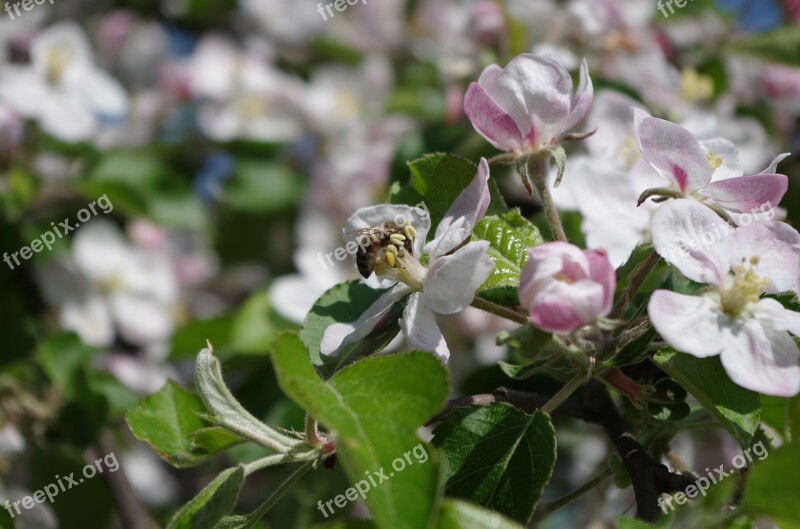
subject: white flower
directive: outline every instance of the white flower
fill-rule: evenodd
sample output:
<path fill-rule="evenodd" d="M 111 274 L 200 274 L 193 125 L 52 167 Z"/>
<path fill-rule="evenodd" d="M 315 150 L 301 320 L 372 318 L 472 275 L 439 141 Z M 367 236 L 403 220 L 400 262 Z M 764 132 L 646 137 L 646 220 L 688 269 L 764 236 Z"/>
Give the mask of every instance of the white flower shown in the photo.
<path fill-rule="evenodd" d="M 483 217 L 491 201 L 488 189 L 489 168 L 486 160 L 482 159 L 476 176 L 467 188 L 462 191 L 437 227 L 435 238 L 422 248 L 431 224 L 427 213 L 408 206 L 382 205 L 360 209 L 350 218 L 344 231 L 347 242 L 359 240 L 358 231 L 392 223 L 396 226 L 403 225 L 401 234 L 377 255 L 374 273 L 366 280 L 369 285 L 378 288 L 392 288 L 385 293 L 354 323 L 335 323 L 326 329 L 321 345 L 321 353 L 334 356 L 343 345 L 363 339 L 382 323 L 394 303 L 405 297 L 410 296 L 400 323 L 408 345 L 413 348 L 433 352 L 443 361 L 448 360 L 450 352 L 435 319 L 435 314 L 454 314 L 462 311 L 471 304 L 477 290 L 487 279 L 494 267 L 494 263 L 487 253 L 489 243 L 485 241 L 467 242 L 477 221 Z M 427 266 L 419 261 L 423 253 L 428 255 Z M 411 222 L 404 224 L 406 218 Z"/>
<path fill-rule="evenodd" d="M 201 41 L 190 67 L 190 75 L 193 94 L 203 100 L 198 116 L 199 125 L 205 134 L 216 141 L 229 141 L 241 138 L 269 142 L 282 142 L 294 140 L 302 134 L 302 128 L 294 110 L 297 98 L 303 86 L 298 81 L 269 66 L 264 57 L 254 51 L 240 52 L 228 39 L 212 36 Z"/>
<path fill-rule="evenodd" d="M 800 392 L 800 350 L 791 335 L 800 336 L 800 314 L 787 310 L 777 300 L 760 297 L 764 293 L 780 293 L 794 288 L 800 276 L 800 234 L 785 223 L 757 223 L 735 230 L 706 207 L 694 201 L 681 199 L 665 204 L 654 214 L 652 226 L 653 243 L 658 253 L 691 280 L 711 285 L 695 297 L 659 289 L 654 293 L 648 307 L 651 321 L 666 342 L 679 351 L 701 358 L 719 355 L 726 372 L 740 386 L 769 395 L 792 396 Z"/>
<path fill-rule="evenodd" d="M 174 330 L 178 293 L 177 285 L 168 259 L 160 255 L 139 251 L 128 245 L 119 229 L 112 223 L 103 219 L 96 219 L 79 229 L 74 236 L 71 259 L 67 262 L 50 264 L 37 271 L 45 294 L 50 303 L 59 307 L 61 324 L 64 328 L 75 331 L 85 343 L 97 346 L 109 346 L 112 342 L 117 331 L 124 339 L 136 344 L 149 345 L 167 340 Z"/>
<path fill-rule="evenodd" d="M 101 122 L 124 120 L 128 111 L 128 97 L 120 83 L 98 68 L 93 59 L 90 45 L 81 28 L 72 22 L 63 22 L 50 27 L 35 38 L 31 47 L 31 64 L 27 66 L 6 66 L 0 78 L 0 101 L 4 101 L 13 109 L 24 117 L 37 120 L 46 132 L 64 141 L 80 141 L 90 139 L 100 127 Z"/>

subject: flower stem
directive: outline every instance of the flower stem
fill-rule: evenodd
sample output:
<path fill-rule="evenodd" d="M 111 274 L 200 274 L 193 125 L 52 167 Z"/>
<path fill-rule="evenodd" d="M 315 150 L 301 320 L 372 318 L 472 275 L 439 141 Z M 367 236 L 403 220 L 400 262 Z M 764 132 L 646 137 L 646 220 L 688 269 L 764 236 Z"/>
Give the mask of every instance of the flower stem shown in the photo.
<path fill-rule="evenodd" d="M 549 182 L 549 152 L 544 155 L 537 155 L 531 156 L 528 162 L 527 170 L 528 176 L 532 181 L 540 197 L 545 214 L 553 236 L 555 240 L 566 242 L 567 238 L 557 209 L 554 202 L 550 191 Z"/>
<path fill-rule="evenodd" d="M 528 323 L 529 319 L 527 316 L 516 311 L 481 298 L 475 297 L 472 302 L 471 306 L 515 322 L 523 325 Z"/>
<path fill-rule="evenodd" d="M 549 415 L 554 411 L 578 389 L 586 382 L 586 374 L 582 372 L 579 372 L 570 380 L 540 409 Z"/>

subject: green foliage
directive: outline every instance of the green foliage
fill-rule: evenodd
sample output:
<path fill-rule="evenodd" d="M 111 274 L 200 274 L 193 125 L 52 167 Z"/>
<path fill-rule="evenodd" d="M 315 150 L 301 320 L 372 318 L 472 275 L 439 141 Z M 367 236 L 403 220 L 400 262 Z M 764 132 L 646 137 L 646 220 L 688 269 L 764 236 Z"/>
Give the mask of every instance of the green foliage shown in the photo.
<path fill-rule="evenodd" d="M 800 26 L 792 25 L 768 33 L 742 38 L 731 42 L 730 47 L 732 51 L 762 59 L 768 62 L 781 63 L 793 66 L 800 66 Z"/>
<path fill-rule="evenodd" d="M 444 367 L 432 354 L 416 352 L 387 356 L 373 356 L 344 368 L 328 381 L 323 380 L 315 373 L 304 344 L 296 335 L 286 334 L 279 338 L 272 356 L 280 385 L 283 391 L 337 436 L 337 457 L 354 485 L 383 470 L 389 480 L 371 488 L 365 499 L 378 527 L 384 529 L 413 529 L 427 526 L 435 515 L 439 496 L 439 463 L 429 447 L 417 437 L 416 430 L 441 408 L 448 390 L 447 375 Z M 424 448 L 427 460 L 423 461 L 420 448 Z M 416 448 L 418 456 L 407 461 Z M 406 463 L 394 466 L 398 459 Z"/>
<path fill-rule="evenodd" d="M 489 241 L 490 245 L 488 253 L 495 263 L 495 267 L 490 276 L 480 290 L 484 290 L 502 287 L 518 287 L 521 270 L 527 260 L 527 249 L 542 244 L 543 239 L 538 229 L 520 214 L 519 210 L 513 210 L 496 216 L 487 216 L 478 223 L 473 231 L 473 235 L 479 240 Z"/>
<path fill-rule="evenodd" d="M 212 456 L 238 443 L 242 440 L 228 431 L 217 428 L 209 428 L 201 416 L 207 414 L 206 408 L 199 397 L 181 387 L 172 381 L 168 381 L 161 390 L 143 399 L 136 408 L 129 411 L 126 418 L 132 433 L 140 440 L 151 446 L 161 458 L 176 467 L 190 467 L 200 464 Z"/>
<path fill-rule="evenodd" d="M 244 471 L 242 465 L 225 470 L 221 473 L 191 500 L 180 509 L 174 516 L 166 529 L 210 529 L 225 516 L 231 512 L 236 504 L 240 489 L 244 480 Z"/>
<path fill-rule="evenodd" d="M 530 416 L 506 403 L 496 403 L 491 406 L 456 409 L 445 417 L 434 432 L 434 445 L 440 450 L 446 483 L 445 493 L 449 496 L 462 498 L 504 514 L 523 524 L 527 523 L 545 486 L 549 482 L 556 458 L 556 445 L 555 432 L 548 416 L 540 411 Z"/>
<path fill-rule="evenodd" d="M 773 517 L 776 521 L 790 525 L 797 524 L 800 519 L 800 505 L 797 501 L 797 492 L 800 488 L 800 474 L 796 471 L 800 466 L 800 444 L 794 443 L 774 450 L 760 463 L 757 456 L 752 456 L 757 464 L 748 477 L 745 488 L 742 509 L 754 515 L 767 515 Z"/>
<path fill-rule="evenodd" d="M 326 329 L 334 323 L 356 322 L 360 316 L 387 291 L 374 289 L 359 280 L 352 280 L 332 287 L 319 298 L 307 315 L 300 336 L 308 349 L 311 360 L 323 376 L 327 378 L 347 364 L 365 355 L 377 353 L 387 346 L 400 331 L 398 320 L 402 312 L 403 304 L 396 303 L 383 324 L 368 336 L 352 344 L 343 346 L 336 357 L 328 357 L 320 354 L 320 345 Z"/>
<path fill-rule="evenodd" d="M 743 448 L 750 446 L 751 441 L 760 424 L 761 407 L 758 395 L 733 383 L 725 372 L 718 357 L 699 359 L 667 348 L 659 352 L 654 359 L 655 363 L 665 371 L 689 392 L 729 430 Z"/>

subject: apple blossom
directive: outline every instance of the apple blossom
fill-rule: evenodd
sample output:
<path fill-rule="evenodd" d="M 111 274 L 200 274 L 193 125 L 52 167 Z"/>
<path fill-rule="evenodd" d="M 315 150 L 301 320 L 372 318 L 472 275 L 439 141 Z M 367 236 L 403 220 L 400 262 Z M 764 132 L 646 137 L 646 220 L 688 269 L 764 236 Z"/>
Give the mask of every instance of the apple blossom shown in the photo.
<path fill-rule="evenodd" d="M 35 38 L 31 46 L 31 64 L 27 66 L 7 66 L 0 76 L 0 99 L 25 118 L 36 119 L 47 133 L 65 141 L 78 141 L 90 139 L 100 127 L 101 122 L 124 120 L 128 112 L 128 97 L 120 83 L 98 68 L 94 62 L 90 45 L 82 29 L 75 23 L 63 22 L 50 27 Z"/>
<path fill-rule="evenodd" d="M 174 331 L 179 304 L 178 289 L 169 261 L 163 255 L 140 251 L 127 243 L 117 225 L 102 219 L 96 219 L 82 227 L 74 236 L 71 259 L 52 262 L 39 269 L 38 273 L 46 298 L 50 303 L 59 307 L 61 326 L 76 332 L 86 344 L 105 347 L 112 343 L 117 332 L 127 341 L 145 346 L 165 342 Z"/>
<path fill-rule="evenodd" d="M 734 382 L 743 387 L 769 395 L 790 396 L 800 393 L 800 350 L 790 335 L 800 336 L 800 314 L 788 310 L 775 300 L 761 297 L 763 293 L 774 294 L 794 289 L 800 275 L 800 234 L 785 223 L 758 223 L 734 229 L 708 208 L 692 200 L 677 200 L 663 206 L 654 215 L 652 225 L 653 243 L 657 252 L 693 281 L 709 284 L 710 288 L 694 296 L 658 289 L 650 300 L 648 309 L 651 322 L 666 342 L 679 351 L 701 358 L 720 355 L 723 367 Z"/>
<path fill-rule="evenodd" d="M 430 216 L 408 206 L 396 205 L 380 205 L 360 209 L 350 218 L 344 230 L 346 241 L 358 241 L 358 231 L 375 227 L 387 222 L 403 225 L 402 218 L 411 221 L 404 224 L 404 235 L 396 234 L 390 245 L 376 257 L 375 272 L 365 281 L 372 287 L 389 289 L 353 323 L 334 323 L 325 330 L 321 345 L 321 353 L 335 356 L 342 346 L 362 339 L 382 324 L 395 302 L 410 296 L 400 324 L 408 345 L 413 348 L 432 352 L 445 362 L 451 353 L 435 320 L 435 314 L 454 314 L 462 311 L 471 304 L 477 290 L 489 276 L 495 265 L 487 253 L 488 241 L 467 242 L 477 221 L 484 216 L 490 203 L 488 161 L 482 159 L 474 179 L 458 196 L 437 227 L 434 239 L 424 246 L 426 236 L 430 228 Z M 424 266 L 419 259 L 426 253 L 429 261 Z M 403 244 L 407 239 L 411 239 L 411 251 Z"/>
<path fill-rule="evenodd" d="M 668 184 L 665 195 L 689 198 L 718 207 L 736 214 L 752 212 L 767 204 L 772 207 L 779 203 L 788 189 L 788 177 L 777 173 L 777 164 L 789 154 L 780 155 L 762 174 L 744 177 L 736 148 L 730 141 L 722 139 L 700 141 L 686 129 L 676 124 L 650 116 L 642 110 L 634 108 L 634 133 L 639 150 L 648 162 Z M 643 198 L 663 193 L 657 188 L 644 193 Z"/>
<path fill-rule="evenodd" d="M 465 97 L 464 109 L 475 129 L 496 148 L 520 155 L 534 153 L 560 144 L 564 138 L 588 113 L 593 99 L 593 87 L 588 71 L 588 65 L 584 59 L 581 68 L 580 84 L 574 94 L 572 78 L 561 64 L 548 57 L 531 54 L 524 54 L 515 58 L 503 69 L 496 65 L 491 65 L 484 70 L 478 81 L 471 83 Z"/>
<path fill-rule="evenodd" d="M 519 297 L 524 308 L 529 311 L 531 320 L 538 328 L 553 333 L 565 335 L 608 315 L 611 310 L 616 286 L 616 274 L 604 250 L 583 250 L 573 245 L 557 241 L 528 249 L 528 259 L 520 276 Z"/>

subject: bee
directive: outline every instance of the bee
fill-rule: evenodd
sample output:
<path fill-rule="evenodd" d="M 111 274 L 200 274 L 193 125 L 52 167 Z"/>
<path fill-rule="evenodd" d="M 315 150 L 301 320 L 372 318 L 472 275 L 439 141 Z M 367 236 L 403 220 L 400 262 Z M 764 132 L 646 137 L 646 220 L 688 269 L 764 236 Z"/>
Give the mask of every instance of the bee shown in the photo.
<path fill-rule="evenodd" d="M 398 225 L 391 222 L 387 222 L 378 227 L 368 228 L 349 233 L 348 235 L 354 236 L 359 245 L 356 255 L 356 266 L 362 277 L 367 278 L 375 271 L 376 262 L 383 252 L 388 265 L 393 266 L 398 255 L 403 256 L 395 250 L 400 250 L 411 255 L 413 251 L 413 237 L 416 233 L 410 225 Z M 387 250 L 391 246 L 394 250 Z"/>

